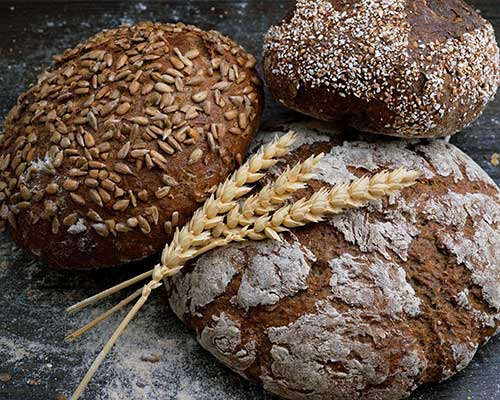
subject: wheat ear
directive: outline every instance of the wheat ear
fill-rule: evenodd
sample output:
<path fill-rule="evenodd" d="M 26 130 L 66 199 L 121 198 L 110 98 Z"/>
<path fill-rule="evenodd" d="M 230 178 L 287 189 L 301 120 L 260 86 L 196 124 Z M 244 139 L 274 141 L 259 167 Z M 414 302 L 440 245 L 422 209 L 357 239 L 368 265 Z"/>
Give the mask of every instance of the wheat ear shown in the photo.
<path fill-rule="evenodd" d="M 226 221 L 219 223 L 212 231 L 212 237 L 220 237 L 227 230 L 233 229 L 238 226 L 247 226 L 252 225 L 259 216 L 267 214 L 274 211 L 280 206 L 292 197 L 293 193 L 307 186 L 306 182 L 314 177 L 314 170 L 325 154 L 321 154 L 310 157 L 304 161 L 297 163 L 293 168 L 287 167 L 285 171 L 273 182 L 266 185 L 257 193 L 249 197 L 241 204 L 235 204 L 233 208 L 227 213 Z"/>
<path fill-rule="evenodd" d="M 264 215 L 258 218 L 251 229 L 241 230 L 241 233 L 236 230 L 229 234 L 236 236 L 232 240 L 244 240 L 248 238 L 252 240 L 262 240 L 267 238 L 275 240 L 280 240 L 278 233 L 294 228 L 303 226 L 309 223 L 315 223 L 323 221 L 328 216 L 340 213 L 346 209 L 363 207 L 369 201 L 373 201 L 392 194 L 406 187 L 412 186 L 421 175 L 419 171 L 411 171 L 401 168 L 391 172 L 383 171 L 371 177 L 366 177 L 359 178 L 350 183 L 344 183 L 336 185 L 330 190 L 323 188 L 316 192 L 308 199 L 303 198 L 290 205 L 285 206 L 276 211 L 271 215 Z"/>
<path fill-rule="evenodd" d="M 248 185 L 256 182 L 264 176 L 263 171 L 273 166 L 278 162 L 278 158 L 287 154 L 291 145 L 295 142 L 296 136 L 292 131 L 272 141 L 262 148 L 227 179 L 205 203 L 201 209 L 197 210 L 188 224 L 184 226 L 181 230 L 177 229 L 170 245 L 165 247 L 161 257 L 161 265 L 155 266 L 151 281 L 142 289 L 142 295 L 115 331 L 93 363 L 71 398 L 73 400 L 77 400 L 109 352 L 129 323 L 147 300 L 152 290 L 160 286 L 160 281 L 164 277 L 174 273 L 188 260 L 196 254 L 196 248 L 208 248 L 211 235 L 210 230 L 223 220 L 222 215 L 233 208 L 236 200 L 247 194 L 252 189 Z M 218 243 L 217 238 L 211 246 L 223 245 Z"/>
<path fill-rule="evenodd" d="M 243 188 L 245 185 L 256 182 L 264 176 L 262 172 L 276 164 L 278 158 L 283 156 L 288 153 L 290 146 L 296 141 L 296 134 L 291 131 L 286 134 L 276 138 L 271 142 L 263 147 L 243 165 L 223 184 L 219 185 L 216 196 L 223 204 L 225 208 L 230 208 L 234 205 L 233 201 L 248 193 L 249 189 L 248 187 Z M 119 291 L 147 278 L 152 276 L 154 268 L 144 273 L 112 287 L 79 302 L 65 309 L 69 313 L 74 313 L 83 309 Z M 210 211 L 212 211 L 217 205 L 212 197 Z M 228 193 L 232 193 L 234 198 L 230 199 Z M 199 214 L 196 218 L 200 218 Z"/>

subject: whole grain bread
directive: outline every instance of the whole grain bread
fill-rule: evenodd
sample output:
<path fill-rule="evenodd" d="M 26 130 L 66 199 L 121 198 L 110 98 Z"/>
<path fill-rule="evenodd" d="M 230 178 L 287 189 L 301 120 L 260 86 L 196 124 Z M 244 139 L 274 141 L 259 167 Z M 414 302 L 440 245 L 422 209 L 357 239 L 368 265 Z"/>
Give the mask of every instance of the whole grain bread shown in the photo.
<path fill-rule="evenodd" d="M 91 268 L 112 266 L 144 258 L 160 250 L 177 226 L 184 224 L 217 184 L 221 181 L 241 162 L 258 126 L 263 106 L 261 83 L 255 68 L 256 59 L 231 40 L 215 31 L 203 31 L 195 27 L 182 24 L 143 23 L 104 31 L 56 57 L 54 65 L 39 76 L 38 82 L 21 95 L 6 119 L 5 130 L 0 136 L 0 229 L 9 226 L 11 235 L 19 246 L 53 266 L 63 268 Z"/>
<path fill-rule="evenodd" d="M 476 119 L 496 94 L 500 73 L 499 54 L 492 25 L 461 0 L 397 0 L 393 1 L 335 0 L 299 0 L 284 20 L 269 30 L 264 43 L 264 68 L 266 81 L 275 99 L 288 107 L 322 120 L 338 120 L 362 131 L 404 137 L 434 137 L 454 134 Z"/>
<path fill-rule="evenodd" d="M 248 379 L 259 382 L 265 389 L 286 399 L 303 400 L 395 400 L 404 398 L 420 385 L 447 379 L 468 365 L 478 348 L 497 332 L 500 322 L 500 190 L 480 167 L 456 147 L 443 141 L 401 140 L 336 134 L 301 124 L 290 127 L 300 134 L 295 150 L 267 177 L 272 180 L 283 167 L 320 152 L 327 154 L 319 165 L 319 177 L 311 183 L 314 189 L 350 180 L 354 177 L 403 166 L 422 171 L 424 180 L 388 199 L 332 217 L 326 222 L 292 230 L 281 243 L 271 241 L 234 244 L 204 255 L 183 272 L 166 281 L 170 305 L 179 318 L 196 331 L 199 343 L 226 365 Z M 269 137 L 260 135 L 257 142 Z"/>

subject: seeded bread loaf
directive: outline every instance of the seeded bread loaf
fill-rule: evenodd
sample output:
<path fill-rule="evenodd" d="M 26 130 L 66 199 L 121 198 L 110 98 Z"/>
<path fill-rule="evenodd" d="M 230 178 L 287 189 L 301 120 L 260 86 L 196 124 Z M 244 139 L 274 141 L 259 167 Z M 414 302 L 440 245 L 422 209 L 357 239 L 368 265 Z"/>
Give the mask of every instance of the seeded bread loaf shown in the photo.
<path fill-rule="evenodd" d="M 261 83 L 255 69 L 256 59 L 228 38 L 215 31 L 208 32 L 182 24 L 142 23 L 101 32 L 86 42 L 55 57 L 55 65 L 40 75 L 37 83 L 21 96 L 6 119 L 5 131 L 0 137 L 0 229 L 8 224 L 12 236 L 18 245 L 55 267 L 66 268 L 88 268 L 112 266 L 146 257 L 160 250 L 177 226 L 183 224 L 207 197 L 211 190 L 241 162 L 258 126 L 263 106 Z"/>
<path fill-rule="evenodd" d="M 386 138 L 334 136 L 302 126 L 291 127 L 300 134 L 297 148 L 272 173 L 273 180 L 286 163 L 293 164 L 313 154 L 327 153 L 319 167 L 319 178 L 311 183 L 316 190 L 363 175 L 403 166 L 421 171 L 425 179 L 389 199 L 338 215 L 321 224 L 312 224 L 283 235 L 284 242 L 248 242 L 231 245 L 204 255 L 183 272 L 166 281 L 170 305 L 179 318 L 196 331 L 200 344 L 233 370 L 283 398 L 298 400 L 395 400 L 407 397 L 418 385 L 445 380 L 468 365 L 478 348 L 496 332 L 500 321 L 500 191 L 483 170 L 456 147 L 441 140 L 426 143 L 418 140 L 411 142 Z"/>
<path fill-rule="evenodd" d="M 500 74 L 499 54 L 492 26 L 461 0 L 396 0 L 392 1 L 334 0 L 299 0 L 283 21 L 269 30 L 264 43 L 264 69 L 268 86 L 275 99 L 288 107 L 322 120 L 338 120 L 362 131 L 405 137 L 434 137 L 454 134 L 476 119 L 496 93 Z"/>

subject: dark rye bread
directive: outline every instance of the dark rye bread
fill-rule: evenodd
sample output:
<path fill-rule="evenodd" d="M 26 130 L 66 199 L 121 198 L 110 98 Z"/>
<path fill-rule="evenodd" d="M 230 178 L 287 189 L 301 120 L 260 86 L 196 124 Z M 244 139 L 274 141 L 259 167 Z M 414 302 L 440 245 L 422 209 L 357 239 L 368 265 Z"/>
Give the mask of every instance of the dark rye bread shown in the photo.
<path fill-rule="evenodd" d="M 86 42 L 55 57 L 55 65 L 41 74 L 37 83 L 21 96 L 7 118 L 4 133 L 0 135 L 0 229 L 9 224 L 11 234 L 18 245 L 56 268 L 89 268 L 113 266 L 143 258 L 159 251 L 170 238 L 176 227 L 185 223 L 217 184 L 221 181 L 241 162 L 258 126 L 263 106 L 263 95 L 254 57 L 228 38 L 215 31 L 208 32 L 182 24 L 142 23 L 101 32 Z"/>
<path fill-rule="evenodd" d="M 322 120 L 338 120 L 362 131 L 404 137 L 437 137 L 456 133 L 478 117 L 496 93 L 500 74 L 498 49 L 492 25 L 461 0 L 403 0 L 387 1 L 377 0 L 370 2 L 358 0 L 300 0 L 283 21 L 269 30 L 264 43 L 264 68 L 266 81 L 275 99 L 288 107 Z"/>
<path fill-rule="evenodd" d="M 246 378 L 260 383 L 269 391 L 288 399 L 300 400 L 397 400 L 408 396 L 418 385 L 445 380 L 468 365 L 477 350 L 498 330 L 500 313 L 500 192 L 491 179 L 468 157 L 457 148 L 441 140 L 430 142 L 415 140 L 411 142 L 387 138 L 330 136 L 300 125 L 290 127 L 299 133 L 298 148 L 284 161 L 293 164 L 319 152 L 327 153 L 319 168 L 319 179 L 311 183 L 315 189 L 366 174 L 404 166 L 422 171 L 425 179 L 391 198 L 331 218 L 326 222 L 294 230 L 283 237 L 284 243 L 268 241 L 234 244 L 203 256 L 182 273 L 167 281 L 170 305 L 179 318 L 196 331 L 199 342 L 219 360 Z M 286 165 L 281 163 L 272 176 Z"/>

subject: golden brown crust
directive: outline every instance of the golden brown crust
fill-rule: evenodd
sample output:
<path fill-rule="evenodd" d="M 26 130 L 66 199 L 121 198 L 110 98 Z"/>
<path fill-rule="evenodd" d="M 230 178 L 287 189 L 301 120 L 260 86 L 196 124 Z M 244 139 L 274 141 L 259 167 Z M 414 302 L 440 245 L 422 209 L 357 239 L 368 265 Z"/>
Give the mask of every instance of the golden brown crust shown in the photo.
<path fill-rule="evenodd" d="M 264 70 L 267 83 L 276 100 L 293 109 L 322 120 L 341 120 L 362 131 L 405 137 L 435 137 L 456 133 L 478 117 L 496 93 L 500 74 L 498 50 L 491 24 L 460 0 L 408 0 L 364 2 L 357 0 L 324 0 L 318 1 L 300 0 L 283 21 L 269 30 L 264 47 Z"/>
<path fill-rule="evenodd" d="M 112 266 L 146 257 L 160 250 L 177 226 L 182 225 L 216 185 L 227 176 L 242 159 L 257 129 L 263 107 L 263 96 L 254 58 L 231 40 L 215 31 L 208 32 L 182 24 L 143 23 L 101 32 L 88 41 L 55 57 L 55 66 L 40 75 L 38 82 L 22 95 L 6 119 L 5 132 L 0 138 L 0 176 L 2 228 L 8 220 L 11 234 L 19 245 L 53 266 L 64 268 L 90 268 Z"/>

